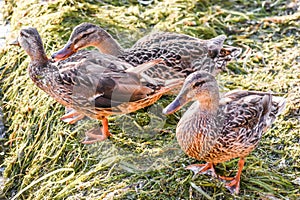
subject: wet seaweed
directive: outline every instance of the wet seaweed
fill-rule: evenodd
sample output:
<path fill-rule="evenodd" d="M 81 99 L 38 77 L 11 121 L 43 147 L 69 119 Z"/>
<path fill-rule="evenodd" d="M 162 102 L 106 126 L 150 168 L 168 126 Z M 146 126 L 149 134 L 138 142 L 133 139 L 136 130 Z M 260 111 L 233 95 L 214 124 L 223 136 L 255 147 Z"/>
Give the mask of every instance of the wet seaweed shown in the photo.
<path fill-rule="evenodd" d="M 12 30 L 12 39 L 16 36 L 19 29 L 24 26 L 35 26 L 41 34 L 48 55 L 62 47 L 67 40 L 73 28 L 81 22 L 91 22 L 102 26 L 117 39 L 123 47 L 129 47 L 139 38 L 152 31 L 172 31 L 206 39 L 221 34 L 227 34 L 226 44 L 243 47 L 243 53 L 238 60 L 230 63 L 227 71 L 217 76 L 222 92 L 238 88 L 252 90 L 271 91 L 287 98 L 287 108 L 263 137 L 258 148 L 247 157 L 241 180 L 240 196 L 232 196 L 226 189 L 223 182 L 206 175 L 193 176 L 191 172 L 184 170 L 186 165 L 199 162 L 186 156 L 180 149 L 174 136 L 176 124 L 184 110 L 168 117 L 158 114 L 160 109 L 164 107 L 172 100 L 173 96 L 167 96 L 158 101 L 155 105 L 127 115 L 109 117 L 109 124 L 114 136 L 101 144 L 85 145 L 80 143 L 88 127 L 97 125 L 98 121 L 86 119 L 75 125 L 67 125 L 58 119 L 64 114 L 64 108 L 35 86 L 30 79 L 26 69 L 30 60 L 22 49 L 8 46 L 0 53 L 1 81 L 1 88 L 3 92 L 3 111 L 9 137 L 0 141 L 9 150 L 5 152 L 5 159 L 0 167 L 4 168 L 3 175 L 4 186 L 0 185 L 1 198 L 16 199 L 194 199 L 299 199 L 300 137 L 300 94 L 299 1 L 225 1 L 186 1 L 176 0 L 154 1 L 147 6 L 135 1 L 79 1 L 65 0 L 43 1 L 7 1 L 4 14 L 11 24 Z M 232 177 L 237 172 L 237 159 L 217 165 L 216 169 L 219 174 Z"/>

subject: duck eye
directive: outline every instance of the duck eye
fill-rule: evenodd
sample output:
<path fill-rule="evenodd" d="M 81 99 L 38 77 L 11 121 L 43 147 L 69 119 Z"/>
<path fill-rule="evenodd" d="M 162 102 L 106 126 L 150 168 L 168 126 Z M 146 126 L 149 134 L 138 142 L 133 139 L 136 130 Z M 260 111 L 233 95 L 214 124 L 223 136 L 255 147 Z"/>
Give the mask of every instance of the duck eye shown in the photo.
<path fill-rule="evenodd" d="M 83 34 L 81 38 L 85 38 L 90 34 Z"/>
<path fill-rule="evenodd" d="M 22 30 L 20 33 L 21 38 L 22 37 L 27 37 L 27 36 Z"/>
<path fill-rule="evenodd" d="M 196 82 L 193 86 L 194 88 L 197 87 L 201 86 L 206 82 L 204 81 L 198 81 L 200 82 Z"/>

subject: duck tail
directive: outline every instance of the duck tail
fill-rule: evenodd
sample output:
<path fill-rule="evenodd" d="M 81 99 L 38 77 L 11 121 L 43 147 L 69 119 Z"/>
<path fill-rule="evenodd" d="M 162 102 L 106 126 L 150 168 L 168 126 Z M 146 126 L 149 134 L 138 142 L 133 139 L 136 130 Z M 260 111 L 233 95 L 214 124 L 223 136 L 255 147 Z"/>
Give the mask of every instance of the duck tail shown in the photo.
<path fill-rule="evenodd" d="M 286 106 L 286 99 L 284 97 L 274 96 L 273 95 L 272 102 L 272 109 L 271 113 L 276 117 L 281 114 L 284 110 Z"/>
<path fill-rule="evenodd" d="M 272 106 L 272 96 L 269 92 L 269 94 L 267 94 L 262 97 L 262 102 L 261 100 L 262 106 L 262 112 L 259 124 L 264 124 L 264 127 L 267 128 L 271 125 L 274 120 L 272 116 L 269 114 L 271 114 Z"/>
<path fill-rule="evenodd" d="M 221 48 L 222 47 L 224 42 L 227 37 L 224 35 L 219 35 L 219 36 L 212 38 L 208 40 L 208 45 L 210 48 L 217 47 Z"/>
<path fill-rule="evenodd" d="M 213 59 L 217 57 L 218 57 L 224 42 L 226 38 L 226 36 L 225 35 L 221 35 L 219 36 L 218 36 L 207 41 L 209 42 L 207 43 L 208 49 L 208 53 L 209 57 Z"/>
<path fill-rule="evenodd" d="M 278 115 L 281 114 L 285 107 L 286 101 L 284 97 L 273 96 L 270 92 L 269 94 L 264 95 L 262 100 L 263 108 L 261 120 L 261 122 L 265 121 L 266 123 L 266 127 L 269 127 L 275 120 Z"/>
<path fill-rule="evenodd" d="M 269 94 L 264 95 L 262 99 L 262 103 L 263 107 L 262 116 L 267 115 L 269 115 L 271 111 L 272 105 L 272 96 L 269 92 Z"/>

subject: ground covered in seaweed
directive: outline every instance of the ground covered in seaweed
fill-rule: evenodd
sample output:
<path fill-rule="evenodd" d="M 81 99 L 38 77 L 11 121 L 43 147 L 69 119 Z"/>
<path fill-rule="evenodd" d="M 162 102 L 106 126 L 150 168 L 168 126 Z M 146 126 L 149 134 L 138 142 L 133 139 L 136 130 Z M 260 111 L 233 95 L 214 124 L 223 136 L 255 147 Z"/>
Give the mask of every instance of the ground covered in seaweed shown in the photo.
<path fill-rule="evenodd" d="M 103 27 L 125 47 L 130 47 L 137 39 L 154 30 L 171 31 L 206 39 L 222 34 L 228 35 L 227 44 L 243 47 L 243 53 L 238 60 L 229 64 L 228 71 L 219 75 L 218 79 L 222 92 L 237 88 L 252 90 L 272 91 L 287 98 L 287 108 L 263 137 L 259 147 L 247 157 L 241 180 L 241 188 L 239 196 L 232 196 L 220 181 L 205 175 L 193 176 L 192 172 L 184 170 L 184 166 L 200 162 L 187 157 L 180 149 L 174 136 L 176 124 L 183 111 L 168 117 L 162 116 L 161 111 L 174 97 L 166 96 L 152 106 L 128 115 L 120 116 L 113 116 L 109 118 L 110 127 L 114 135 L 111 139 L 101 143 L 92 145 L 84 145 L 80 143 L 88 127 L 97 125 L 98 121 L 84 120 L 76 125 L 68 125 L 59 120 L 64 113 L 64 108 L 35 86 L 29 78 L 27 70 L 29 59 L 22 49 L 7 46 L 0 54 L 2 104 L 6 118 L 7 138 L 1 140 L 1 169 L 4 182 L 0 186 L 0 198 L 9 199 L 234 199 L 300 199 L 300 193 L 300 80 L 300 50 L 299 46 L 300 36 L 300 13 L 298 0 L 258 1 L 231 0 L 226 2 L 218 0 L 209 1 L 177 0 L 154 1 L 148 5 L 141 4 L 136 1 L 79 1 L 65 0 L 43 1 L 18 1 L 9 0 L 4 8 L 4 14 L 11 24 L 13 37 L 24 26 L 32 26 L 37 28 L 41 35 L 48 55 L 61 48 L 68 38 L 74 26 L 82 22 L 93 22 Z M 237 159 L 217 165 L 216 171 L 222 175 L 234 175 L 237 170 Z"/>

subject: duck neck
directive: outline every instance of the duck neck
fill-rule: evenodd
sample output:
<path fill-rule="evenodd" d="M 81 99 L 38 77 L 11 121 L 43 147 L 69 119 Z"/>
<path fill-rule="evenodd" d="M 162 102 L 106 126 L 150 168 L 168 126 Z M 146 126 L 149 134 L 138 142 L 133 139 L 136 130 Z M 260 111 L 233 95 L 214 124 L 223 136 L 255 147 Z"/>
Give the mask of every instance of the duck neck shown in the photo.
<path fill-rule="evenodd" d="M 119 56 L 123 54 L 124 52 L 123 48 L 120 46 L 118 42 L 114 39 L 113 38 L 109 33 L 104 30 L 102 30 L 100 34 L 100 37 L 103 39 L 98 41 L 101 41 L 94 45 L 98 48 L 98 50 L 101 52 L 105 54 L 109 54 L 115 56 Z"/>
<path fill-rule="evenodd" d="M 198 98 L 199 105 L 200 111 L 208 113 L 216 114 L 218 110 L 219 106 L 219 92 L 207 91 L 202 93 L 201 98 Z"/>
<path fill-rule="evenodd" d="M 57 67 L 56 67 L 51 63 L 47 57 L 43 48 L 44 47 L 40 47 L 40 48 L 31 49 L 30 52 L 27 52 L 31 59 L 31 61 L 28 70 L 29 70 L 29 74 L 31 78 L 38 86 L 42 88 L 42 86 L 41 84 L 45 78 L 49 77 L 53 78 L 58 73 L 54 73 L 57 71 Z"/>
<path fill-rule="evenodd" d="M 31 60 L 31 63 L 34 63 L 35 66 L 45 66 L 48 62 L 49 61 L 45 52 L 43 48 L 41 46 L 40 48 L 32 49 L 31 48 L 30 52 L 28 52 L 26 53 L 30 56 Z"/>

